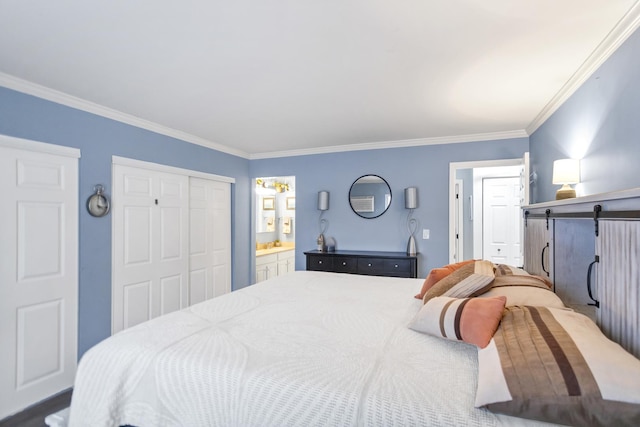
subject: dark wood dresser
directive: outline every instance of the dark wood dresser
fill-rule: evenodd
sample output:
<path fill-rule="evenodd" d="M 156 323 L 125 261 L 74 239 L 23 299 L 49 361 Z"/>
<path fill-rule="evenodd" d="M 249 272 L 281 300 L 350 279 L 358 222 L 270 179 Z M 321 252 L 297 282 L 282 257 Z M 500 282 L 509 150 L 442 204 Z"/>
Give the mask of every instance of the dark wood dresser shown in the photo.
<path fill-rule="evenodd" d="M 417 278 L 417 256 L 410 256 L 403 252 L 354 251 L 346 250 L 331 252 L 322 252 L 317 250 L 305 251 L 306 261 L 306 270 L 346 273 L 365 275 L 398 277 Z"/>

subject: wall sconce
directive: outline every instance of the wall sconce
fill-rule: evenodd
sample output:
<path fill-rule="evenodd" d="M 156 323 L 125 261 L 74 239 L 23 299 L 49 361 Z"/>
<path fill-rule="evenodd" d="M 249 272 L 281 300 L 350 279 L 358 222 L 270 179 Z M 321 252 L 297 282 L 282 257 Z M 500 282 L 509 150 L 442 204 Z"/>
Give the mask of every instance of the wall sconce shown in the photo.
<path fill-rule="evenodd" d="M 574 188 L 570 187 L 570 184 L 576 184 L 580 182 L 579 160 L 575 159 L 562 159 L 558 160 L 555 160 L 553 164 L 553 174 L 552 183 L 555 185 L 562 185 L 562 187 L 556 191 L 556 200 L 568 199 L 569 198 L 576 198 L 576 192 Z"/>
<path fill-rule="evenodd" d="M 319 191 L 318 194 L 317 209 L 321 211 L 319 218 L 319 227 L 320 233 L 317 239 L 317 250 L 323 252 L 325 249 L 325 241 L 324 234 L 328 227 L 328 220 L 324 219 L 323 215 L 325 211 L 329 210 L 329 191 Z"/>
<path fill-rule="evenodd" d="M 407 255 L 414 256 L 417 254 L 415 238 L 414 235 L 417 227 L 417 223 L 416 219 L 412 217 L 413 211 L 415 209 L 418 207 L 418 202 L 417 187 L 410 187 L 404 189 L 405 205 L 405 209 L 409 210 L 407 221 L 407 227 L 410 235 L 407 246 Z"/>

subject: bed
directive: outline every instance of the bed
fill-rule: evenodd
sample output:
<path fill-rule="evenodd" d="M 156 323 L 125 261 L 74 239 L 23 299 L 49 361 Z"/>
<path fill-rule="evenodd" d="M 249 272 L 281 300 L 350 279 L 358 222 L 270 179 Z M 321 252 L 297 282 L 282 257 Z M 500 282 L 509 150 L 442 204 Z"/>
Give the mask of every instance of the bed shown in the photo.
<path fill-rule="evenodd" d="M 299 271 L 248 287 L 152 320 L 121 332 L 96 345 L 83 356 L 78 369 L 71 406 L 69 426 L 82 426 L 298 426 L 414 426 L 528 426 L 549 424 L 495 413 L 475 406 L 478 383 L 478 347 L 421 333 L 407 327 L 424 303 L 412 297 L 423 284 L 423 279 L 392 278 L 305 271 Z"/>

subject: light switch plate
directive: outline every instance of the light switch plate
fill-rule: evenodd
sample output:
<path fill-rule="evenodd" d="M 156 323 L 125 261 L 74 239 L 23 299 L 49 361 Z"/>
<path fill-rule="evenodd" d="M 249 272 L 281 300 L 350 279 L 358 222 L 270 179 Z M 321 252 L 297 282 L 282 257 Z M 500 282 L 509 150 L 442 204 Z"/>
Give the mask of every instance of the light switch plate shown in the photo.
<path fill-rule="evenodd" d="M 430 230 L 428 229 L 423 229 L 423 233 L 422 238 L 425 239 L 429 239 L 430 237 Z"/>

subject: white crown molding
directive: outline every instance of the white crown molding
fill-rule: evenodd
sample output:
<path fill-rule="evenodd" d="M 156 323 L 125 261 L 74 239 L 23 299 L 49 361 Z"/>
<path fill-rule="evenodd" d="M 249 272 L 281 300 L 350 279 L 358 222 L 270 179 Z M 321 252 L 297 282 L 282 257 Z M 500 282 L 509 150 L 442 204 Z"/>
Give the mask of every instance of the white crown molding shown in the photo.
<path fill-rule="evenodd" d="M 354 151 L 395 148 L 420 146 L 474 142 L 520 138 L 530 136 L 525 130 L 510 131 L 453 136 L 388 141 L 332 146 L 306 149 L 250 154 L 249 159 L 251 160 L 310 155 Z"/>
<path fill-rule="evenodd" d="M 248 153 L 220 144 L 205 139 L 188 133 L 177 130 L 125 113 L 55 90 L 4 73 L 0 73 L 0 85 L 10 89 L 93 114 L 154 132 L 160 134 L 236 156 L 244 158 L 249 158 Z"/>
<path fill-rule="evenodd" d="M 637 30 L 640 25 L 640 1 L 637 1 L 621 19 L 605 38 L 551 100 L 545 106 L 529 125 L 527 126 L 526 130 L 529 135 L 533 134 L 565 101 L 578 90 L 578 89 L 628 38 L 632 34 Z"/>
<path fill-rule="evenodd" d="M 127 114 L 104 106 L 9 75 L 4 73 L 0 73 L 0 85 L 13 90 L 117 121 L 181 140 L 247 159 L 262 159 L 342 152 L 430 145 L 459 143 L 517 138 L 530 136 L 523 130 L 440 137 L 366 143 L 332 146 L 307 149 L 280 151 L 251 154 L 209 141 L 205 139 Z"/>

